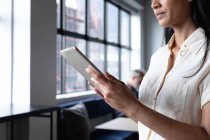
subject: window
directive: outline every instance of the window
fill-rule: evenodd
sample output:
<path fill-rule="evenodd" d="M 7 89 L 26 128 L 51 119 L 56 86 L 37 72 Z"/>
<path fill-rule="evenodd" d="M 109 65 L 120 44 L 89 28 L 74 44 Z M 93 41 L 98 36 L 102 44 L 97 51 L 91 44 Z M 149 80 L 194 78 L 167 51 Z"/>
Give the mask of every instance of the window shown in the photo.
<path fill-rule="evenodd" d="M 105 57 L 104 48 L 104 44 L 94 42 L 90 42 L 89 45 L 89 57 L 92 62 L 102 71 L 106 70 L 105 69 L 105 65 L 104 67 L 105 61 Z"/>
<path fill-rule="evenodd" d="M 61 16 L 60 12 L 61 8 L 60 10 L 61 6 L 60 5 L 60 0 L 56 0 L 57 8 L 57 12 L 56 10 L 57 16 L 57 28 L 60 28 L 60 22 Z"/>
<path fill-rule="evenodd" d="M 11 103 L 11 89 L 12 67 L 11 65 L 12 61 L 12 19 L 12 12 L 11 14 L 12 9 L 11 5 L 11 0 L 6 0 L 8 1 L 0 1 L 0 36 L 1 40 L 0 45 L 0 68 L 1 66 L 0 73 L 0 98 L 0 104 L 7 104 Z"/>
<path fill-rule="evenodd" d="M 64 20 L 63 21 L 64 25 L 63 26 L 65 30 L 74 32 L 82 34 L 85 34 L 85 4 L 85 0 L 64 0 L 64 6 L 63 16 Z"/>
<path fill-rule="evenodd" d="M 125 82 L 126 82 L 130 69 L 131 65 L 130 63 L 131 61 L 130 55 L 131 53 L 129 50 L 125 49 L 121 49 L 121 64 L 124 64 L 122 65 L 121 66 L 121 80 Z"/>
<path fill-rule="evenodd" d="M 0 73 L 0 104 L 11 104 L 9 103 L 17 104 L 15 103 L 22 104 L 30 104 L 30 46 L 30 11 L 30 5 L 29 7 L 30 2 L 26 0 L 22 2 L 25 4 L 16 3 L 12 0 L 6 0 L 0 1 L 0 36 L 1 40 L 0 49 L 1 49 L 0 54 L 0 68 L 1 66 Z"/>
<path fill-rule="evenodd" d="M 107 6 L 107 23 L 106 21 L 107 27 L 107 38 L 109 42 L 118 43 L 119 40 L 118 39 L 119 34 L 118 29 L 119 31 L 118 25 L 119 19 L 119 15 L 118 13 L 119 11 L 117 7 L 110 3 L 108 3 Z"/>
<path fill-rule="evenodd" d="M 73 46 L 78 46 L 86 56 L 102 71 L 108 71 L 118 79 L 124 80 L 130 69 L 131 64 L 130 60 L 130 56 L 132 51 L 130 43 L 130 34 L 131 30 L 130 23 L 130 18 L 131 14 L 120 6 L 108 1 L 102 0 L 57 0 L 57 73 L 56 77 L 57 81 L 57 94 L 63 94 L 89 90 L 90 88 L 86 80 L 71 66 L 59 55 L 59 50 Z"/>
<path fill-rule="evenodd" d="M 56 47 L 57 45 L 56 60 L 57 60 L 56 65 L 56 82 L 57 80 L 56 87 L 56 92 L 57 94 L 61 94 L 61 85 L 62 87 L 61 82 L 62 84 L 61 80 L 62 82 L 61 71 L 62 69 L 61 68 L 62 64 L 61 66 L 61 59 L 60 52 L 62 43 L 61 36 L 59 35 L 57 35 L 57 43 Z"/>
<path fill-rule="evenodd" d="M 108 60 L 107 65 L 107 69 L 109 72 L 109 73 L 113 75 L 117 78 L 119 78 L 119 48 L 114 46 L 109 45 L 108 47 L 107 45 L 107 62 Z"/>
<path fill-rule="evenodd" d="M 88 35 L 94 38 L 104 39 L 104 17 L 103 19 L 104 15 L 104 1 L 102 0 L 89 0 L 89 4 L 88 5 L 89 9 L 87 15 L 88 13 Z"/>
<path fill-rule="evenodd" d="M 64 78 L 63 76 L 64 92 L 66 93 L 78 91 L 84 91 L 86 89 L 85 80 L 71 65 L 65 62 L 64 61 L 63 73 L 65 76 Z M 72 46 L 78 46 L 78 47 L 84 54 L 86 51 L 85 44 L 85 40 L 65 36 L 64 39 L 65 48 L 68 48 Z"/>
<path fill-rule="evenodd" d="M 121 43 L 123 46 L 127 46 L 128 48 L 130 41 L 129 43 L 130 39 L 129 41 L 130 34 L 129 25 L 130 27 L 129 22 L 130 24 L 129 15 L 129 14 L 123 11 L 120 12 L 121 16 L 121 37 L 120 35 L 121 39 Z"/>

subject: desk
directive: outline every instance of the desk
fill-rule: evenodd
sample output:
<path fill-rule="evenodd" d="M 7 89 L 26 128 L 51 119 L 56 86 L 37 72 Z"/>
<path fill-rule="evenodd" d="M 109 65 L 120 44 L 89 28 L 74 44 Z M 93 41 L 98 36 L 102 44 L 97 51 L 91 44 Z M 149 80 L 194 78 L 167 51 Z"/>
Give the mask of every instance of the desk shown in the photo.
<path fill-rule="evenodd" d="M 5 122 L 11 122 L 11 140 L 13 140 L 13 129 L 14 129 L 13 125 L 13 121 L 15 120 L 24 118 L 32 116 L 41 117 L 49 117 L 50 119 L 50 140 L 54 139 L 53 138 L 53 111 L 55 111 L 59 108 L 55 106 L 36 105 L 14 105 L 10 104 L 12 105 L 0 105 L 0 123 Z M 49 115 L 45 115 L 42 113 L 50 113 Z"/>
<path fill-rule="evenodd" d="M 123 117 L 120 117 L 116 118 L 107 122 L 104 123 L 96 126 L 96 129 L 101 129 L 112 130 L 127 131 L 138 132 L 138 127 L 137 123 L 136 123 L 132 120 L 129 118 Z"/>

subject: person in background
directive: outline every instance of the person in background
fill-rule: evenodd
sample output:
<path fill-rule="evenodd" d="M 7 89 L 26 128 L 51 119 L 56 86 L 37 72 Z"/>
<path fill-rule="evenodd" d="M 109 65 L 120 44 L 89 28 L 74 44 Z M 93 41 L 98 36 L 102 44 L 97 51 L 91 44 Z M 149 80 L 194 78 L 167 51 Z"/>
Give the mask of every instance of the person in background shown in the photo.
<path fill-rule="evenodd" d="M 85 69 L 91 76 L 91 84 L 99 95 L 112 107 L 122 112 L 135 121 L 138 122 L 139 134 L 139 140 L 210 140 L 210 7 L 209 9 L 210 0 L 151 0 L 151 6 L 160 26 L 173 28 L 174 33 L 168 44 L 160 48 L 152 55 L 149 68 L 140 86 L 139 93 L 139 99 L 136 99 L 125 83 L 117 79 L 107 72 L 103 75 L 99 74 L 90 66 Z"/>
<path fill-rule="evenodd" d="M 132 70 L 129 74 L 128 80 L 127 81 L 127 85 L 129 88 L 133 93 L 136 97 L 137 99 L 138 97 L 139 91 L 139 87 L 142 81 L 145 74 L 145 71 L 142 69 L 134 69 L 136 70 Z"/>
<path fill-rule="evenodd" d="M 131 70 L 128 77 L 127 82 L 127 86 L 132 92 L 134 96 L 138 99 L 139 91 L 139 87 L 142 81 L 145 74 L 145 71 L 142 69 L 133 69 L 135 70 Z M 127 116 L 123 113 L 117 110 L 115 110 L 114 115 L 116 117 L 125 117 Z"/>

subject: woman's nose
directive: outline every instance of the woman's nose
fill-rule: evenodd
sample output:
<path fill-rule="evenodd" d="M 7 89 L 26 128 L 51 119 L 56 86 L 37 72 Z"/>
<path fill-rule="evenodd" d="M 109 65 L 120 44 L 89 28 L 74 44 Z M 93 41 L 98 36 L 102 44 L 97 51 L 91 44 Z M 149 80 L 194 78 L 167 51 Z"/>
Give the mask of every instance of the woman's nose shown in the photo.
<path fill-rule="evenodd" d="M 160 7 L 160 5 L 159 0 L 151 0 L 151 8 L 154 9 L 158 9 L 156 8 Z"/>

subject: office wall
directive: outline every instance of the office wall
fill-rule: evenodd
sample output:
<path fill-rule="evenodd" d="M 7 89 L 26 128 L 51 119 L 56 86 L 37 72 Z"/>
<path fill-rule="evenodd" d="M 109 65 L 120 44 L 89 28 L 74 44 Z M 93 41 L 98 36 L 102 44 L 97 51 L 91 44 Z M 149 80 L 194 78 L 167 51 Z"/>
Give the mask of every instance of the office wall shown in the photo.
<path fill-rule="evenodd" d="M 31 104 L 46 105 L 56 105 L 56 30 L 56 0 L 31 0 Z M 49 118 L 43 118 L 31 117 L 30 120 L 30 140 L 50 140 L 50 122 Z M 56 137 L 56 135 L 53 136 Z"/>
<path fill-rule="evenodd" d="M 145 5 L 145 1 L 148 1 L 146 0 L 135 0 L 136 2 L 140 4 L 140 5 L 144 7 Z"/>
<path fill-rule="evenodd" d="M 160 27 L 153 12 L 151 8 L 151 1 L 146 0 L 145 2 L 144 19 L 144 36 L 145 34 L 144 41 L 144 65 L 145 69 L 148 69 L 151 55 L 159 48 L 164 44 L 164 32 L 162 27 Z"/>
<path fill-rule="evenodd" d="M 137 2 L 143 7 L 139 12 L 140 18 L 141 30 L 141 34 L 140 38 L 141 42 L 141 67 L 147 70 L 149 66 L 150 60 L 151 57 L 154 52 L 163 45 L 164 38 L 163 33 L 164 35 L 163 29 L 164 28 L 160 27 L 153 12 L 151 8 L 151 1 L 147 0 L 134 0 Z"/>
<path fill-rule="evenodd" d="M 56 60 L 56 5 L 56 1 L 54 0 L 31 0 L 31 104 L 54 105 L 55 105 L 56 101 Z"/>

